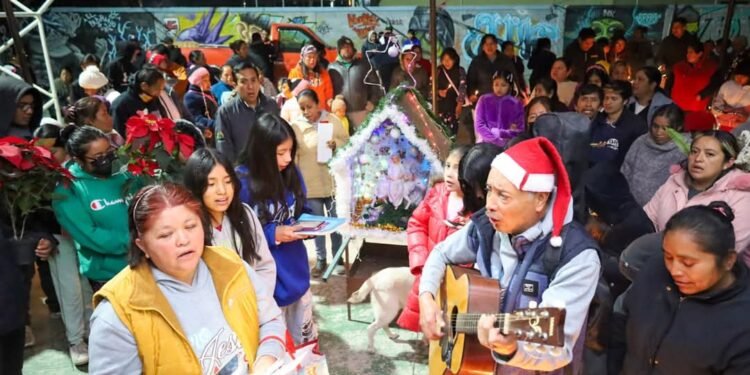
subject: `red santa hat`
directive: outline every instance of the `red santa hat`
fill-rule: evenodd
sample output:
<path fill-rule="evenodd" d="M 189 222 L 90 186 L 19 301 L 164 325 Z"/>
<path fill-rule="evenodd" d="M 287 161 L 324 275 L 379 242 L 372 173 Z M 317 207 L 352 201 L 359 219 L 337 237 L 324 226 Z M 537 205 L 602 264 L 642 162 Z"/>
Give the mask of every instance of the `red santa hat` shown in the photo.
<path fill-rule="evenodd" d="M 561 158 L 556 148 L 547 138 L 538 137 L 518 143 L 496 157 L 490 166 L 496 169 L 518 189 L 522 191 L 533 192 L 556 192 L 552 209 L 552 235 L 550 243 L 554 248 L 562 245 L 561 231 L 571 203 L 571 189 L 568 175 Z"/>

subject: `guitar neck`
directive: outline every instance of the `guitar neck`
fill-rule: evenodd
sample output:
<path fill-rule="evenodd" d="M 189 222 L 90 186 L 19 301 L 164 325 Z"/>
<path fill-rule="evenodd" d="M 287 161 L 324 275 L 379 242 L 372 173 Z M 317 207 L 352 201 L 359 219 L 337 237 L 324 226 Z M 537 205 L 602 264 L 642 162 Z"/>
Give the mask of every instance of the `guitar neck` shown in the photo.
<path fill-rule="evenodd" d="M 454 333 L 476 334 L 477 332 L 478 321 L 482 315 L 486 315 L 488 314 L 466 313 L 460 313 L 455 315 L 455 325 Z M 495 314 L 490 314 L 495 316 L 494 328 L 501 328 L 501 330 L 504 334 L 508 334 L 508 328 L 511 327 L 511 322 L 513 319 L 513 315 L 506 313 L 499 313 Z"/>

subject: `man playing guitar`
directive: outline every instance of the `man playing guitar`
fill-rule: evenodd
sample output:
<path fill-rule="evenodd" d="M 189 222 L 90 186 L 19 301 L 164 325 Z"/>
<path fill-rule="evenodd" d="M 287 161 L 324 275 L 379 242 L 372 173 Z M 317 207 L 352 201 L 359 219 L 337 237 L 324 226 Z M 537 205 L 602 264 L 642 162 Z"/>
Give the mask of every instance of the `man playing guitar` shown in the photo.
<path fill-rule="evenodd" d="M 501 304 L 496 310 L 485 313 L 509 312 L 530 307 L 563 307 L 567 310 L 564 325 L 564 346 L 559 350 L 552 350 L 518 341 L 513 335 L 504 336 L 499 328 L 494 328 L 495 315 L 483 315 L 478 323 L 477 334 L 480 343 L 488 348 L 497 365 L 495 373 L 531 374 L 537 371 L 551 371 L 555 373 L 582 373 L 583 328 L 600 273 L 600 263 L 595 242 L 588 235 L 582 226 L 573 222 L 571 190 L 568 175 L 557 151 L 552 143 L 544 138 L 537 137 L 517 144 L 495 158 L 487 182 L 486 208 L 476 213 L 469 224 L 437 245 L 426 261 L 420 286 L 420 325 L 428 340 L 436 340 L 442 336 L 441 328 L 445 325 L 442 313 L 435 300 L 447 265 L 473 263 L 483 276 L 496 279 L 505 291 Z"/>

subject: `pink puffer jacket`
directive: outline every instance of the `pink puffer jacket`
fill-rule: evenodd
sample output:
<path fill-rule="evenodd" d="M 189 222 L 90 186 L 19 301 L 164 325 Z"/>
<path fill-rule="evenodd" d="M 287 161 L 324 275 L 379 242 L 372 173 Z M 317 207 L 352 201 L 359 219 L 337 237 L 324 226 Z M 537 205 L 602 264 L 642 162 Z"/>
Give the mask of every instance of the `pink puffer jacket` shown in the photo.
<path fill-rule="evenodd" d="M 659 189 L 651 200 L 644 206 L 644 210 L 653 223 L 657 231 L 663 231 L 667 222 L 673 214 L 686 207 L 697 205 L 706 205 L 714 201 L 724 201 L 733 209 L 735 217 L 733 223 L 736 240 L 736 249 L 746 264 L 750 265 L 750 174 L 737 169 L 732 170 L 717 181 L 708 189 L 688 199 L 688 187 L 686 183 L 686 171 L 679 167 Z"/>

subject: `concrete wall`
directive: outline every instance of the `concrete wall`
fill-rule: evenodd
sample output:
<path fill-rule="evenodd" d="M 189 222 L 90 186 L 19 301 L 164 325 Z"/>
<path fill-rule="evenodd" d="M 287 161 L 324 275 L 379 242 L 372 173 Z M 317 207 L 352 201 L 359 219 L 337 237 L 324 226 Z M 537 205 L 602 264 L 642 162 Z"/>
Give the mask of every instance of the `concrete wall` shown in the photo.
<path fill-rule="evenodd" d="M 348 35 L 360 46 L 370 30 L 382 31 L 388 23 L 404 33 L 411 28 L 425 41 L 428 27 L 428 8 L 424 6 L 380 7 L 368 8 L 277 8 L 53 8 L 44 19 L 55 70 L 67 65 L 76 67 L 83 54 L 94 53 L 103 57 L 104 63 L 116 57 L 116 42 L 130 38 L 137 38 L 146 49 L 168 34 L 173 35 L 180 44 L 226 44 L 239 38 L 248 39 L 253 32 L 268 28 L 272 23 L 295 23 L 307 25 L 327 43 L 333 46 L 340 35 Z M 725 13 L 725 5 L 683 5 L 602 6 L 598 5 L 564 6 L 536 5 L 449 6 L 442 8 L 438 16 L 438 48 L 453 47 L 462 53 L 462 62 L 464 66 L 476 52 L 479 41 L 484 33 L 494 33 L 502 40 L 512 39 L 519 47 L 521 56 L 527 59 L 536 38 L 545 37 L 552 39 L 555 52 L 561 53 L 565 45 L 575 38 L 581 27 L 593 26 L 600 36 L 610 36 L 619 29 L 629 35 L 637 25 L 648 26 L 650 39 L 658 41 L 668 32 L 669 24 L 674 14 L 685 16 L 690 22 L 689 27 L 703 39 L 716 39 L 720 37 Z M 731 30 L 731 35 L 750 35 L 750 7 L 745 5 L 737 8 Z M 42 58 L 38 41 L 31 38 L 32 57 L 38 62 Z M 462 2 L 448 1 L 449 5 Z"/>

